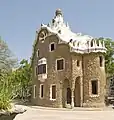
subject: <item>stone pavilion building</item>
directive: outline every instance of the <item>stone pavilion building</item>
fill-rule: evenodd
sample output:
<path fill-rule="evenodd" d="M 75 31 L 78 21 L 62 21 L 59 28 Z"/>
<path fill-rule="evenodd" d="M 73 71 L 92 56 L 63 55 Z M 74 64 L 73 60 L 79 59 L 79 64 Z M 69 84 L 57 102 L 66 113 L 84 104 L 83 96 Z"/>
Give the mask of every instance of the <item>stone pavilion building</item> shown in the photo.
<path fill-rule="evenodd" d="M 54 18 L 52 19 L 50 23 L 46 25 L 42 24 L 41 25 L 40 29 L 36 31 L 36 39 L 33 47 L 32 62 L 31 61 L 32 69 L 33 88 L 32 91 L 32 100 L 33 104 L 42 106 L 55 107 L 60 107 L 58 108 L 71 106 L 72 108 L 75 107 L 100 107 L 104 106 L 105 84 L 106 84 L 105 75 L 105 62 L 104 55 L 103 55 L 106 51 L 105 44 L 104 46 L 104 41 L 99 41 L 92 37 L 88 35 L 84 35 L 80 33 L 76 33 L 72 32 L 68 24 L 64 22 L 63 14 L 61 10 L 59 9 L 57 10 L 56 10 Z"/>

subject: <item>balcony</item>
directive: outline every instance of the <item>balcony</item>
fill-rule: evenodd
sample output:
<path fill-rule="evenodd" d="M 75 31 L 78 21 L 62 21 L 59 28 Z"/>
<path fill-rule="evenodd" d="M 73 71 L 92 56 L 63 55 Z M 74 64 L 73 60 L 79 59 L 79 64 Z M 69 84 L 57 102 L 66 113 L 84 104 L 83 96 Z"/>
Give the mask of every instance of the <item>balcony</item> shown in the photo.
<path fill-rule="evenodd" d="M 38 76 L 38 80 L 41 82 L 45 82 L 45 79 L 47 79 L 47 74 L 39 74 Z"/>

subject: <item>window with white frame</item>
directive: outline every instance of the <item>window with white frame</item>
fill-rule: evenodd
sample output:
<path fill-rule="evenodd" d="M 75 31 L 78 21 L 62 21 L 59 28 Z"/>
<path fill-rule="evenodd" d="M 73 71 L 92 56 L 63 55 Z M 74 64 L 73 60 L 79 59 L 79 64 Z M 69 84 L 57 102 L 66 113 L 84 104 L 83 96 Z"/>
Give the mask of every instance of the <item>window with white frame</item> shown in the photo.
<path fill-rule="evenodd" d="M 56 85 L 51 85 L 50 88 L 50 100 L 56 100 Z"/>
<path fill-rule="evenodd" d="M 47 62 L 45 58 L 41 58 L 43 59 L 38 60 L 38 68 L 37 72 L 38 70 L 38 75 L 41 74 L 46 74 L 47 72 Z"/>
<path fill-rule="evenodd" d="M 50 53 L 51 52 L 55 50 L 55 43 L 53 42 L 51 44 L 50 42 L 49 48 Z"/>
<path fill-rule="evenodd" d="M 46 74 L 46 64 L 40 64 L 42 65 L 38 65 L 38 74 Z"/>
<path fill-rule="evenodd" d="M 65 66 L 64 59 L 62 57 L 61 59 L 57 59 L 56 62 L 56 69 L 59 70 L 63 70 Z"/>
<path fill-rule="evenodd" d="M 40 84 L 40 98 L 43 98 L 44 96 L 44 85 L 42 84 Z"/>
<path fill-rule="evenodd" d="M 92 80 L 91 83 L 92 89 L 91 93 L 93 94 L 91 95 L 98 95 L 98 80 Z"/>
<path fill-rule="evenodd" d="M 34 85 L 33 88 L 33 98 L 36 98 L 36 85 Z"/>

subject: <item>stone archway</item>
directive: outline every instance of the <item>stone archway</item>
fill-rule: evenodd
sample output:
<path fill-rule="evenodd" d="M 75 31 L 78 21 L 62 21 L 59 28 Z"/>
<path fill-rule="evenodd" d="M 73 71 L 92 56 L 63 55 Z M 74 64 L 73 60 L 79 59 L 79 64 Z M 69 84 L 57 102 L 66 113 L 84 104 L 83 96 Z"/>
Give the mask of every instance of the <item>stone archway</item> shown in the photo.
<path fill-rule="evenodd" d="M 68 79 L 65 79 L 63 85 L 63 107 L 67 107 L 67 104 L 70 104 L 71 106 L 71 91 L 70 84 Z"/>
<path fill-rule="evenodd" d="M 80 83 L 80 76 L 78 76 L 75 81 L 75 85 L 74 94 L 74 106 L 76 107 L 80 107 L 81 105 L 81 93 L 80 86 L 81 88 Z"/>

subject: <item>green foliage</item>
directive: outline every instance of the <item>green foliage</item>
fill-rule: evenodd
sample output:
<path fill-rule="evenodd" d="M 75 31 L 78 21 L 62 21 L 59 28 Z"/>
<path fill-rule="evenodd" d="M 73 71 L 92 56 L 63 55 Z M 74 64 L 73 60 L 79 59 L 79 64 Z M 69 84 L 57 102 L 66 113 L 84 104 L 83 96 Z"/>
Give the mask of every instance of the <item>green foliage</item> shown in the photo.
<path fill-rule="evenodd" d="M 23 99 L 28 97 L 30 94 L 31 89 L 30 91 L 31 87 L 31 67 L 27 60 L 23 59 L 20 63 L 20 67 L 15 71 L 13 73 L 13 80 L 15 84 L 16 88 L 15 89 L 17 96 Z"/>
<path fill-rule="evenodd" d="M 10 104 L 12 100 L 18 97 L 24 99 L 28 99 L 28 98 L 31 94 L 31 69 L 30 65 L 27 60 L 25 60 L 23 59 L 20 63 L 20 67 L 17 69 L 11 72 L 1 72 L 0 81 L 0 109 L 2 109 L 7 110 L 11 108 L 11 104 Z"/>
<path fill-rule="evenodd" d="M 105 44 L 107 49 L 107 53 L 105 55 L 106 63 L 105 61 L 106 65 L 106 72 L 110 75 L 114 75 L 114 41 L 111 40 L 113 39 L 105 39 Z"/>
<path fill-rule="evenodd" d="M 8 47 L 8 46 L 3 40 L 2 41 L 0 36 L 0 38 L 0 109 L 2 109 L 7 110 L 11 108 L 11 104 L 10 104 L 13 97 L 13 91 L 12 93 L 14 86 L 13 87 L 12 82 L 10 78 L 10 76 L 12 68 L 16 67 L 14 66 L 17 65 L 17 60 Z"/>
<path fill-rule="evenodd" d="M 7 110 L 11 108 L 11 102 L 13 99 L 18 97 L 23 98 L 28 98 L 26 97 L 30 96 L 31 88 L 31 67 L 27 60 L 24 59 L 21 61 L 19 66 L 18 69 L 12 71 L 12 68 L 16 68 L 15 67 L 17 64 L 17 60 L 9 49 L 7 45 L 4 41 L 0 39 L 0 109 L 2 109 Z"/>
<path fill-rule="evenodd" d="M 104 39 L 104 38 L 99 38 L 99 40 L 103 41 L 104 40 L 105 44 L 106 49 L 107 47 L 107 51 L 105 55 L 105 69 L 108 76 L 110 76 L 114 75 L 114 41 L 112 39 L 108 38 Z"/>
<path fill-rule="evenodd" d="M 0 77 L 0 109 L 2 109 L 7 110 L 11 108 L 11 103 L 10 105 L 11 101 L 13 95 L 12 94 L 12 88 L 9 83 L 9 79 L 8 74 L 4 73 L 2 73 L 2 75 Z"/>

